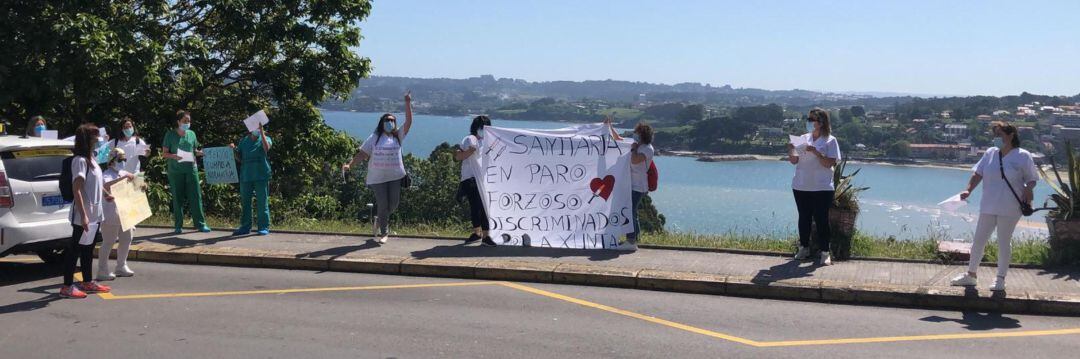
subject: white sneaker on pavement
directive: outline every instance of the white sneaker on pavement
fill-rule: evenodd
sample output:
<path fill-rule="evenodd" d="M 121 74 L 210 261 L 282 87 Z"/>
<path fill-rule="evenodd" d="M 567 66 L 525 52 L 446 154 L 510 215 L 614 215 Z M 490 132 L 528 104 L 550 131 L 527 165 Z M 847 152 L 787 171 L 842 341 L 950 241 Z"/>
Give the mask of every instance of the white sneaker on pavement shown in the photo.
<path fill-rule="evenodd" d="M 973 276 L 969 272 L 964 272 L 959 275 L 953 278 L 951 282 L 951 286 L 977 286 L 977 277 Z"/>
<path fill-rule="evenodd" d="M 830 251 L 828 252 L 823 251 L 820 255 L 820 261 L 821 265 L 826 266 L 828 266 L 832 264 Z"/>
<path fill-rule="evenodd" d="M 117 277 L 130 277 L 134 276 L 135 273 L 129 268 L 125 265 L 114 269 L 116 270 L 112 273 Z"/>
<path fill-rule="evenodd" d="M 996 277 L 992 284 L 989 288 L 989 290 L 994 291 L 1004 291 L 1006 286 L 1005 285 L 1005 277 L 999 277 L 1001 276 L 997 277 Z"/>
<path fill-rule="evenodd" d="M 383 244 L 387 243 L 389 238 L 389 233 L 378 238 L 377 241 L 378 243 Z"/>
<path fill-rule="evenodd" d="M 115 279 L 117 277 L 112 273 L 99 273 L 95 279 L 97 281 L 110 281 Z"/>
<path fill-rule="evenodd" d="M 612 249 L 614 249 L 618 251 L 625 251 L 632 252 L 637 251 L 638 248 L 637 245 L 629 242 L 623 242 Z"/>
<path fill-rule="evenodd" d="M 801 260 L 806 259 L 809 255 L 809 247 L 799 246 L 794 258 L 796 260 Z"/>

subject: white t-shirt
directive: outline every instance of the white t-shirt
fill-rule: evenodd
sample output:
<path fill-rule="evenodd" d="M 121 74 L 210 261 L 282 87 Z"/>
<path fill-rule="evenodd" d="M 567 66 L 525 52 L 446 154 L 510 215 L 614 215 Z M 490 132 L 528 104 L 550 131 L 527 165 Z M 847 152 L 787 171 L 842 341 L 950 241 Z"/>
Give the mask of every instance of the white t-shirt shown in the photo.
<path fill-rule="evenodd" d="M 637 153 L 644 155 L 647 158 L 642 162 L 635 165 L 631 156 L 630 173 L 631 171 L 631 188 L 633 192 L 648 193 L 648 181 L 647 172 L 655 152 L 652 144 L 646 145 L 638 145 Z"/>
<path fill-rule="evenodd" d="M 833 181 L 833 168 L 824 166 L 816 155 L 810 154 L 805 148 L 797 149 L 800 159 L 796 165 L 795 172 L 792 182 L 792 189 L 800 191 L 831 191 L 835 189 Z M 815 141 L 811 132 L 800 136 L 807 142 L 809 146 L 813 146 L 826 157 L 841 161 L 841 155 L 836 138 L 832 136 L 820 137 Z"/>
<path fill-rule="evenodd" d="M 102 190 L 103 186 L 102 173 L 101 169 L 95 161 L 87 161 L 86 157 L 76 156 L 72 158 L 71 165 L 72 181 L 74 186 L 75 179 L 84 178 L 83 195 L 83 203 L 87 210 L 87 216 L 90 224 L 99 223 L 104 221 L 102 199 Z M 82 210 L 80 207 L 73 205 L 70 214 L 69 219 L 72 224 L 82 225 Z"/>
<path fill-rule="evenodd" d="M 148 155 L 145 153 L 139 153 L 138 150 L 139 144 L 146 146 L 147 144 L 143 138 L 132 136 L 126 140 L 118 139 L 108 141 L 108 148 L 110 151 L 115 147 L 121 148 L 125 153 L 127 160 L 125 164 L 124 170 L 130 173 L 136 174 L 141 172 L 141 165 L 138 157 Z"/>
<path fill-rule="evenodd" d="M 983 187 L 979 213 L 1003 216 L 1018 217 L 1022 216 L 1019 203 L 1006 183 L 1002 178 L 998 155 L 999 151 L 998 147 L 990 147 L 978 163 L 973 167 L 973 171 L 981 176 Z M 1026 183 L 1038 180 L 1038 172 L 1031 154 L 1023 149 L 1014 149 L 1003 156 L 1004 172 L 1016 195 L 1023 199 L 1024 187 Z"/>
<path fill-rule="evenodd" d="M 481 149 L 484 140 L 473 135 L 465 136 L 458 147 L 462 150 L 467 150 L 474 147 L 477 150 L 471 155 L 462 161 L 461 168 L 461 173 L 460 180 L 464 181 L 470 178 L 475 178 L 477 174 L 482 173 L 481 169 L 482 165 Z"/>
<path fill-rule="evenodd" d="M 360 150 L 369 155 L 367 166 L 366 184 L 370 185 L 384 183 L 397 180 L 404 178 L 406 174 L 402 158 L 402 149 L 401 144 L 394 136 L 387 134 L 377 137 L 373 132 L 363 143 Z"/>
<path fill-rule="evenodd" d="M 120 225 L 119 214 L 115 202 L 111 201 L 103 201 L 104 219 L 104 224 L 113 225 Z M 125 170 L 118 171 L 112 168 L 110 168 L 103 171 L 102 178 L 103 184 L 110 182 L 127 175 L 130 173 Z"/>

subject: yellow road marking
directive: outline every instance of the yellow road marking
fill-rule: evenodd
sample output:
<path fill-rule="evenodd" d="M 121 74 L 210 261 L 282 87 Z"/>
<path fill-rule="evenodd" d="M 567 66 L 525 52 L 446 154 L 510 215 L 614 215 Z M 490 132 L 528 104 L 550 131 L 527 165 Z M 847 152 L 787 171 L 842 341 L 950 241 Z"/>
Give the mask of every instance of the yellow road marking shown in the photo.
<path fill-rule="evenodd" d="M 213 292 L 204 292 L 136 295 L 118 295 L 111 293 L 98 293 L 99 297 L 106 300 L 127 299 L 148 299 L 273 294 L 306 293 L 319 292 L 427 288 L 497 285 L 608 312 L 706 336 L 760 348 L 850 344 L 880 343 L 922 341 L 1022 337 L 1080 334 L 1080 328 L 1052 330 L 1003 331 L 984 333 L 973 333 L 902 336 L 781 341 L 758 341 L 696 327 L 576 298 L 516 283 L 507 282 L 485 281 L 487 282 L 468 282 L 398 285 L 310 288 Z M 75 273 L 76 279 L 81 281 L 81 273 Z"/>
<path fill-rule="evenodd" d="M 1053 330 L 1011 331 L 1004 331 L 984 333 L 973 333 L 883 337 L 854 338 L 788 341 L 757 341 L 674 322 L 579 299 L 515 283 L 504 282 L 500 285 L 535 294 L 638 319 L 686 331 L 761 348 L 824 345 L 876 343 L 942 340 L 975 339 L 1042 336 L 1055 335 L 1080 334 L 1080 328 Z"/>
<path fill-rule="evenodd" d="M 101 298 L 110 300 L 119 299 L 148 299 L 223 296 L 270 294 L 306 293 L 315 292 L 346 291 L 396 289 L 428 288 L 490 285 L 497 284 L 497 282 L 461 282 L 457 283 L 420 284 L 408 285 L 359 286 L 349 287 L 307 288 L 268 290 L 233 291 L 217 292 L 206 292 L 159 294 L 135 295 L 119 295 L 111 294 Z"/>
<path fill-rule="evenodd" d="M 40 259 L 36 258 L 7 258 L 3 259 L 0 259 L 0 263 L 43 263 Z"/>

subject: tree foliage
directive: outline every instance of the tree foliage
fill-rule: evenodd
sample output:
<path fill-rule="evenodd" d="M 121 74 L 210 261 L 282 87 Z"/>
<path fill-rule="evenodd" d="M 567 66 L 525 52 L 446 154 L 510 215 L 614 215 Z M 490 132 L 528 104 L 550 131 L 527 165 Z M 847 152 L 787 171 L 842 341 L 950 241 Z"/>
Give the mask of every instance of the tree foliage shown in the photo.
<path fill-rule="evenodd" d="M 330 161 L 340 163 L 356 149 L 355 140 L 326 126 L 316 108 L 324 100 L 345 98 L 370 71 L 370 60 L 353 52 L 361 39 L 358 24 L 370 14 L 370 0 L 308 1 L 177 1 L 151 0 L 99 1 L 8 1 L 0 4 L 5 21 L 0 24 L 0 47 L 6 50 L 0 58 L 0 114 L 12 120 L 43 114 L 61 134 L 70 134 L 78 123 L 93 122 L 119 132 L 115 117 L 132 116 L 140 132 L 151 144 L 159 145 L 164 133 L 176 126 L 174 114 L 179 108 L 192 111 L 193 128 L 206 146 L 223 146 L 236 141 L 246 130 L 239 120 L 260 109 L 268 109 L 271 120 L 266 132 L 275 139 L 270 155 L 276 172 L 272 191 L 286 200 L 296 199 L 313 186 Z M 153 181 L 164 182 L 163 172 L 147 171 Z"/>

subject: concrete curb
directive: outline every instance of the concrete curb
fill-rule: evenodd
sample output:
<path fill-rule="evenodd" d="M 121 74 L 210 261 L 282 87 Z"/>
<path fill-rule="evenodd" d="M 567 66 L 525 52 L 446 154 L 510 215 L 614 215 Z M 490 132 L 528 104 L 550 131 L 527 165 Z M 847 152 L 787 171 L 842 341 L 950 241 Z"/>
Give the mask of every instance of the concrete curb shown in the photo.
<path fill-rule="evenodd" d="M 1009 313 L 1080 316 L 1080 297 L 1038 292 L 1022 292 L 998 294 L 955 287 L 926 287 L 891 285 L 861 285 L 801 278 L 765 282 L 751 278 L 702 273 L 670 271 L 648 268 L 626 268 L 570 263 L 552 263 L 474 258 L 414 258 L 390 256 L 301 257 L 288 253 L 224 247 L 173 247 L 152 243 L 138 243 L 131 246 L 129 260 L 190 264 L 328 271 L 516 281 L 630 288 L 648 290 L 833 303 L 958 310 L 995 311 Z"/>

